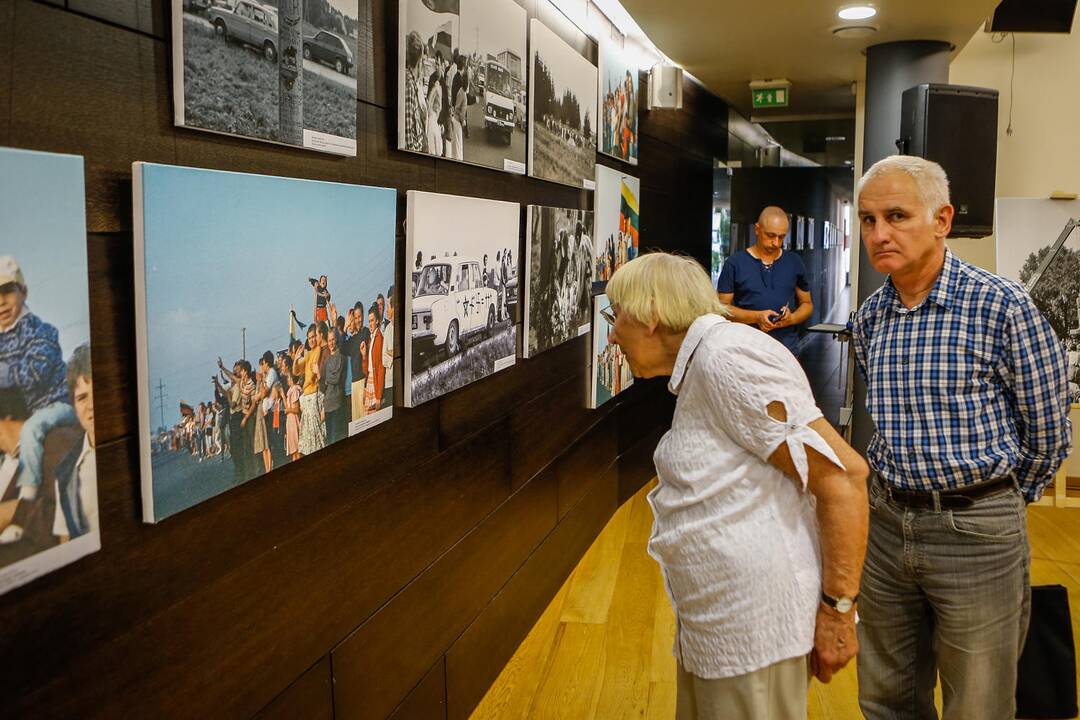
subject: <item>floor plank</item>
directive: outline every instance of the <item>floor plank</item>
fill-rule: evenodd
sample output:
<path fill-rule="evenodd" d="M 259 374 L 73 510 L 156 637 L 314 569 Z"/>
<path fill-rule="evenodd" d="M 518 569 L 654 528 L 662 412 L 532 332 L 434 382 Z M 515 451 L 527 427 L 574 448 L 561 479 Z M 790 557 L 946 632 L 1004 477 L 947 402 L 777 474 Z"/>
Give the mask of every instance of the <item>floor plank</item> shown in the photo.
<path fill-rule="evenodd" d="M 577 720 L 625 718 L 674 719 L 676 697 L 675 660 L 671 653 L 676 624 L 658 567 L 645 550 L 651 527 L 651 512 L 645 496 L 654 486 L 655 480 L 640 491 L 616 513 L 474 713 L 474 720 L 505 718 L 573 718 Z M 1033 507 L 1029 509 L 1029 538 L 1032 550 L 1032 584 L 1063 584 L 1069 591 L 1074 638 L 1080 640 L 1080 509 Z M 857 674 L 853 665 L 843 670 L 828 685 L 813 681 L 809 696 L 810 720 L 858 720 Z"/>

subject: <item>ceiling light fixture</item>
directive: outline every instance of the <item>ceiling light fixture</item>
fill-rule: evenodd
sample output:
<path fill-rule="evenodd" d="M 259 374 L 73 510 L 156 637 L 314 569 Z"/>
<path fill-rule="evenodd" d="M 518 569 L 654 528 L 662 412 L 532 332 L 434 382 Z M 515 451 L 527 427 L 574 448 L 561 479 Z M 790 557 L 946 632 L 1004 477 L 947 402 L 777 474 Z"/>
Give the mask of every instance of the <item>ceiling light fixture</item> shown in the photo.
<path fill-rule="evenodd" d="M 877 28 L 871 25 L 851 25 L 833 28 L 831 32 L 835 37 L 846 38 L 860 38 L 872 35 L 877 32 Z"/>
<path fill-rule="evenodd" d="M 877 10 L 873 6 L 865 4 L 850 5 L 839 8 L 838 17 L 843 20 L 864 20 L 873 17 L 877 14 Z"/>

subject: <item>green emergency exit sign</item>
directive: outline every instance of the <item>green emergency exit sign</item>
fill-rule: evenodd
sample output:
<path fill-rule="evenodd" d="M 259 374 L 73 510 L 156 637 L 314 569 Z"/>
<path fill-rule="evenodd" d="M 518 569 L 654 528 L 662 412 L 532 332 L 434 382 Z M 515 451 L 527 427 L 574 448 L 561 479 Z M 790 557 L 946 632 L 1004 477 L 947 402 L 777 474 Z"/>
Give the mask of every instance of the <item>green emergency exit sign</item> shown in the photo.
<path fill-rule="evenodd" d="M 785 107 L 789 105 L 789 88 L 785 87 L 773 87 L 771 88 L 755 88 L 751 90 L 752 94 L 752 105 L 754 109 L 781 107 Z"/>

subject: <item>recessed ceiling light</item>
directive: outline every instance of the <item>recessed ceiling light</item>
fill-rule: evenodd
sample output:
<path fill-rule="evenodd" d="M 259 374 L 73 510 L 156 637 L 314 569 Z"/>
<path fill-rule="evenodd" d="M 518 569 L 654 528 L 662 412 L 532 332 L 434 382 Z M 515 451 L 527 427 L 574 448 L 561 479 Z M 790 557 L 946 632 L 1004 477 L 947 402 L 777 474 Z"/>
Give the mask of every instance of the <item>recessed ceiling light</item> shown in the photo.
<path fill-rule="evenodd" d="M 839 18 L 843 20 L 863 20 L 873 17 L 877 14 L 877 10 L 873 6 L 867 5 L 849 5 L 841 8 L 838 12 Z"/>
<path fill-rule="evenodd" d="M 832 34 L 837 37 L 844 38 L 857 38 L 869 36 L 877 32 L 877 28 L 871 25 L 854 25 L 852 26 L 843 26 L 832 29 Z"/>

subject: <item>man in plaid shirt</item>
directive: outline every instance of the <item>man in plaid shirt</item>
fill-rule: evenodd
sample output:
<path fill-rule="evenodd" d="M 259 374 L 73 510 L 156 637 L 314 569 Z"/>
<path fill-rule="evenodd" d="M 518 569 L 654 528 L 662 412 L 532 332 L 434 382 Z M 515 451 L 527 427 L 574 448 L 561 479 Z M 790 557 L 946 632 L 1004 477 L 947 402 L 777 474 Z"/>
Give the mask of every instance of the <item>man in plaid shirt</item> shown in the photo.
<path fill-rule="evenodd" d="M 867 385 L 867 406 L 877 428 L 867 454 L 872 470 L 870 532 L 859 604 L 859 689 L 861 709 L 868 719 L 936 718 L 933 693 L 937 672 L 941 676 L 944 718 L 1014 718 L 1017 661 L 1026 635 L 1030 605 L 1026 504 L 1038 499 L 1071 449 L 1065 350 L 1022 286 L 958 260 L 944 245 L 953 217 L 946 175 L 938 164 L 917 157 L 893 156 L 876 163 L 859 182 L 858 209 L 864 245 L 872 266 L 890 277 L 858 310 L 854 325 L 854 350 Z"/>

